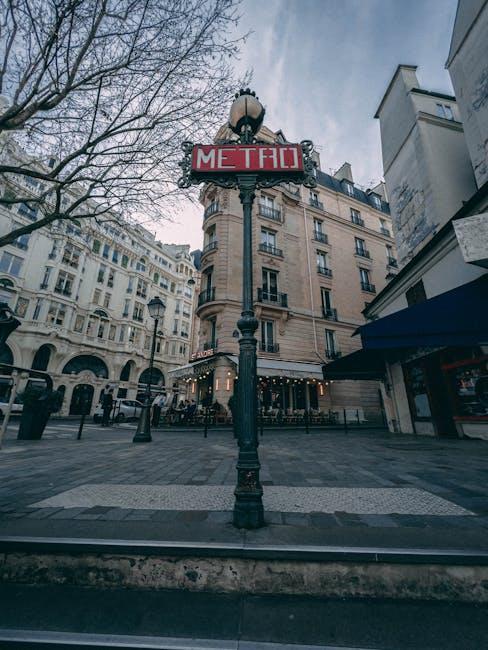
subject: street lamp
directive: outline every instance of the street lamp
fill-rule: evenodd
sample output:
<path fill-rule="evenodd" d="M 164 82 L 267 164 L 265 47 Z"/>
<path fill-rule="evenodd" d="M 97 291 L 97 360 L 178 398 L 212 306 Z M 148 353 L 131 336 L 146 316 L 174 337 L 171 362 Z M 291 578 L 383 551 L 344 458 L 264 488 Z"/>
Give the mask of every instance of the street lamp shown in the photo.
<path fill-rule="evenodd" d="M 259 325 L 253 310 L 252 209 L 256 189 L 271 187 L 288 182 L 300 183 L 311 188 L 317 185 L 314 175 L 313 142 L 306 140 L 299 144 L 265 142 L 257 140 L 256 136 L 263 122 L 265 110 L 253 91 L 245 89 L 236 94 L 230 112 L 228 125 L 232 131 L 238 135 L 238 139 L 212 145 L 196 145 L 185 141 L 182 146 L 185 156 L 181 164 L 182 176 L 178 181 L 178 186 L 183 189 L 202 182 L 212 183 L 223 188 L 237 188 L 243 209 L 243 291 L 241 316 L 237 324 L 241 335 L 239 339 L 239 376 L 236 414 L 239 451 L 237 466 L 237 480 L 233 518 L 234 526 L 241 528 L 258 528 L 264 525 L 263 492 L 259 476 L 260 465 L 258 455 L 257 404 L 257 362 L 255 333 Z"/>
<path fill-rule="evenodd" d="M 163 319 L 166 307 L 165 303 L 157 296 L 149 301 L 147 305 L 150 317 L 154 319 L 154 327 L 152 341 L 149 371 L 149 378 L 147 382 L 144 403 L 138 423 L 137 429 L 132 442 L 149 442 L 152 440 L 150 426 L 151 396 L 151 385 L 152 379 L 158 322 Z"/>

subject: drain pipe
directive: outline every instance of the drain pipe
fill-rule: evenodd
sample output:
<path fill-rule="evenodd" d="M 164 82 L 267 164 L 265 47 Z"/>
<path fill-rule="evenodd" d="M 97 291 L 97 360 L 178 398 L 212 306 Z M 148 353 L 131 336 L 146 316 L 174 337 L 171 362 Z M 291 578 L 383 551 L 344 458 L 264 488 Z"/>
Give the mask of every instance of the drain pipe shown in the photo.
<path fill-rule="evenodd" d="M 312 318 L 314 341 L 315 352 L 321 362 L 325 363 L 325 359 L 321 355 L 318 348 L 318 344 L 316 326 L 314 311 L 313 284 L 312 286 L 310 256 L 308 235 L 307 218 L 306 208 L 303 205 L 303 213 L 306 241 L 307 261 L 310 295 L 312 314 Z"/>

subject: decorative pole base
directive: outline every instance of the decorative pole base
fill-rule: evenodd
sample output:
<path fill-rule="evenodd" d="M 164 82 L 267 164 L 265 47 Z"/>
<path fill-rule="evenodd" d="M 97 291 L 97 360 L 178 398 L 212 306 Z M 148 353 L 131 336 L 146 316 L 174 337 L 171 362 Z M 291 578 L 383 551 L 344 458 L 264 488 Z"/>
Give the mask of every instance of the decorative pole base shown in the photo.
<path fill-rule="evenodd" d="M 133 443 L 142 442 L 150 442 L 152 441 L 150 425 L 150 404 L 145 404 L 142 410 L 138 423 L 137 429 L 133 439 Z"/>

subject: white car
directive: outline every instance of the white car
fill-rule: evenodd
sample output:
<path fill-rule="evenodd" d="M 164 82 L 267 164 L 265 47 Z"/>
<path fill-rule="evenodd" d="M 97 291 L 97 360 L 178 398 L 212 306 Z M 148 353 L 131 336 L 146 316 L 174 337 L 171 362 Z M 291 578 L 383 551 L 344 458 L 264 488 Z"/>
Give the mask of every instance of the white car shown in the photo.
<path fill-rule="evenodd" d="M 16 397 L 11 407 L 11 413 L 10 411 L 11 416 L 14 415 L 21 415 L 23 411 L 23 404 L 19 402 Z M 2 400 L 0 403 L 0 418 L 4 416 L 8 406 L 8 402 Z"/>
<path fill-rule="evenodd" d="M 133 419 L 138 419 L 143 407 L 142 403 L 136 400 L 124 399 L 114 399 L 114 407 L 110 414 L 110 420 L 114 420 L 117 422 L 121 422 Z M 102 421 L 103 413 L 102 405 L 98 403 L 93 415 L 93 420 L 97 423 Z"/>

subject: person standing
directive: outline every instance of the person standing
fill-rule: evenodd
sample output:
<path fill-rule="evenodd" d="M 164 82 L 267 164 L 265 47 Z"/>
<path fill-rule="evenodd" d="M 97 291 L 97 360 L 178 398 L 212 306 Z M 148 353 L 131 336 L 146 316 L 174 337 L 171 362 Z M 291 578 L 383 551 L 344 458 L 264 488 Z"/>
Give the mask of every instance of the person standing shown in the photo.
<path fill-rule="evenodd" d="M 152 426 L 158 426 L 160 419 L 162 406 L 164 402 L 164 395 L 157 395 L 152 404 Z"/>
<path fill-rule="evenodd" d="M 113 390 L 111 389 L 104 394 L 102 404 L 103 415 L 102 418 L 102 427 L 109 427 L 109 422 L 110 414 L 112 410 L 114 404 L 113 395 Z"/>

